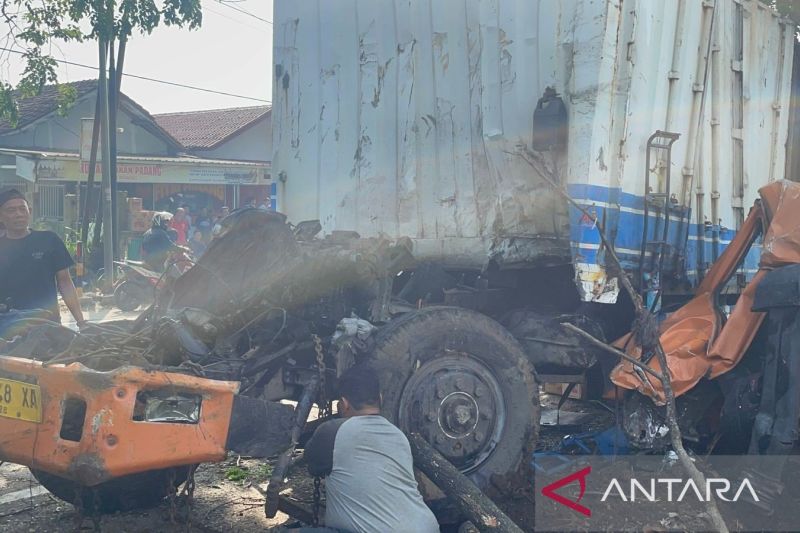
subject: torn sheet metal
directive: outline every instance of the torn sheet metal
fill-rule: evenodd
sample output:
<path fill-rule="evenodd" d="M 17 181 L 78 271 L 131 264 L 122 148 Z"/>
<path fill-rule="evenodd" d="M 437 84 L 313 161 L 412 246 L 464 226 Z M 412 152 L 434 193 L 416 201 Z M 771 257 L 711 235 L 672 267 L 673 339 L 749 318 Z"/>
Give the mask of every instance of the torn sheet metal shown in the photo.
<path fill-rule="evenodd" d="M 697 290 L 693 299 L 667 318 L 660 326 L 660 341 L 666 355 L 674 392 L 677 397 L 692 388 L 704 377 L 715 378 L 734 368 L 746 352 L 765 317 L 765 313 L 752 310 L 758 284 L 770 269 L 800 262 L 800 184 L 783 180 L 761 188 L 761 202 L 756 203 L 736 236 L 710 270 Z M 760 234 L 764 235 L 760 269 L 742 292 L 730 315 L 724 323 L 716 303 L 716 293 L 737 270 Z M 611 380 L 620 387 L 638 390 L 660 404 L 664 402 L 663 389 L 657 379 L 635 372 L 632 363 L 622 362 L 612 371 Z M 642 354 L 640 348 L 629 342 L 631 333 L 614 343 L 619 348 L 627 347 L 628 353 L 638 358 Z M 660 373 L 661 367 L 654 356 L 647 365 Z"/>
<path fill-rule="evenodd" d="M 563 323 L 570 323 L 598 338 L 603 338 L 602 328 L 595 322 L 582 315 L 548 315 L 525 309 L 511 311 L 502 321 L 502 325 L 517 339 L 536 370 L 541 373 L 583 373 L 597 362 L 599 352 L 597 348 L 589 344 L 577 334 L 563 327 Z"/>
<path fill-rule="evenodd" d="M 770 222 L 763 239 L 761 259 L 761 266 L 768 268 L 775 268 L 786 265 L 800 263 L 800 207 L 800 188 L 796 183 L 788 181 L 780 181 L 763 188 L 761 194 L 764 210 Z"/>

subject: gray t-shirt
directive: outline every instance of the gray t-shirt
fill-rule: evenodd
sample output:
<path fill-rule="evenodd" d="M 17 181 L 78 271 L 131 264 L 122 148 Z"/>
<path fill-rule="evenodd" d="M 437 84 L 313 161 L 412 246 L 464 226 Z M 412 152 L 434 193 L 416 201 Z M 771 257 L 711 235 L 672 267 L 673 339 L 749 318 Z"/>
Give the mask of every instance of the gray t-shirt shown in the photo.
<path fill-rule="evenodd" d="M 413 461 L 408 440 L 400 430 L 380 415 L 368 415 L 330 421 L 320 425 L 305 448 L 310 474 L 317 476 L 326 476 L 326 501 L 325 526 L 355 532 L 406 532 L 423 533 L 440 531 L 437 520 L 424 502 L 413 474 Z"/>

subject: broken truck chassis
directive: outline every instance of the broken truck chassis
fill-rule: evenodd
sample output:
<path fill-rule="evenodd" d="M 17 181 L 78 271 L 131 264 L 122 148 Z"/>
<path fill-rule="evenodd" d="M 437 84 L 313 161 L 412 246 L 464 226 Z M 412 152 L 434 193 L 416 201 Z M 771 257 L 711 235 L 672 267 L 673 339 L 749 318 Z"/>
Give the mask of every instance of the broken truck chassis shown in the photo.
<path fill-rule="evenodd" d="M 498 294 L 513 295 L 527 280 L 504 273 L 452 271 L 436 264 L 416 265 L 406 242 L 393 243 L 341 233 L 322 240 L 306 234 L 292 235 L 282 216 L 253 210 L 238 214 L 226 235 L 214 241 L 196 267 L 181 276 L 135 324 L 132 332 L 114 334 L 99 348 L 96 340 L 79 335 L 50 362 L 81 361 L 65 365 L 10 358 L 0 358 L 0 371 L 36 380 L 48 394 L 87 395 L 87 416 L 98 424 L 85 424 L 79 442 L 57 444 L 70 453 L 55 455 L 63 402 L 48 402 L 43 423 L 33 431 L 29 423 L 0 418 L 3 435 L 0 447 L 2 458 L 42 469 L 90 485 L 133 472 L 222 459 L 226 448 L 265 457 L 283 451 L 274 473 L 269 501 L 272 507 L 300 440 L 312 403 L 317 402 L 320 385 L 326 383 L 324 405 L 336 394 L 336 377 L 353 363 L 373 360 L 381 333 L 428 311 L 459 314 L 439 306 L 454 302 L 497 318 L 489 323 L 494 335 L 515 337 L 524 359 L 518 362 L 534 378 L 533 367 L 545 374 L 559 375 L 564 382 L 585 383 L 585 374 L 602 355 L 557 324 L 569 321 L 588 331 L 598 327 L 581 315 L 566 317 L 523 308 L 497 309 Z M 506 402 L 491 369 L 462 349 L 456 349 L 459 339 L 450 339 L 407 373 L 391 378 L 407 387 L 397 397 L 398 412 L 387 414 L 407 430 L 419 431 L 452 462 L 468 473 L 480 467 L 502 442 Z M 203 394 L 198 424 L 141 423 L 132 419 L 133 405 L 123 412 L 114 409 L 135 387 L 154 388 L 162 386 Z M 657 428 L 641 445 L 658 448 L 661 435 Z M 649 403 L 644 425 L 658 422 L 658 415 Z M 69 375 L 66 385 L 56 385 L 48 375 Z M 299 402 L 294 409 L 276 402 L 288 399 Z M 235 396 L 236 385 L 223 380 L 239 381 L 243 395 Z M 104 461 L 79 459 L 88 453 Z M 134 455 L 130 443 L 140 443 Z M 108 406 L 93 401 L 101 398 Z"/>

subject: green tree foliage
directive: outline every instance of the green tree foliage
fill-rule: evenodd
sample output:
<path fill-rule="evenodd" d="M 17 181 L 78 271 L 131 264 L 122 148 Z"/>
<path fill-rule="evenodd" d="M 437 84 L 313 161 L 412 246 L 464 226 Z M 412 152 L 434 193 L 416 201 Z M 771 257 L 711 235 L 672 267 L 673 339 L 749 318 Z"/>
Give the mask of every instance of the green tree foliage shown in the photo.
<path fill-rule="evenodd" d="M 18 118 L 17 98 L 23 98 L 37 95 L 45 84 L 58 84 L 57 61 L 51 54 L 51 45 L 71 41 L 125 39 L 134 32 L 149 34 L 160 25 L 194 28 L 199 27 L 202 21 L 201 1 L 195 0 L 0 0 L 0 18 L 7 24 L 9 33 L 5 42 L 13 42 L 16 49 L 21 51 L 25 62 L 25 69 L 16 88 L 6 81 L 0 80 L 0 118 L 16 125 Z M 67 85 L 59 85 L 59 102 L 61 110 L 66 110 L 75 98 L 74 89 Z"/>
<path fill-rule="evenodd" d="M 788 17 L 797 24 L 800 23 L 800 3 L 796 0 L 773 0 L 765 2 L 769 4 L 783 15 Z"/>

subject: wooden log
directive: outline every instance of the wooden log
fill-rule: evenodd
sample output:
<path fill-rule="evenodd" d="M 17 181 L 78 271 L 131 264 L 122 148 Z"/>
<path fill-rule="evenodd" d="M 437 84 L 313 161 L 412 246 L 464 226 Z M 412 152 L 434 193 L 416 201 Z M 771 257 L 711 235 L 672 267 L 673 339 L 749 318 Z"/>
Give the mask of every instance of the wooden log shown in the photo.
<path fill-rule="evenodd" d="M 472 522 L 480 532 L 487 532 L 522 533 L 521 529 L 495 505 L 493 501 L 483 494 L 480 489 L 437 451 L 423 438 L 418 434 L 411 434 L 409 438 L 415 466 L 430 478 L 452 501 L 463 515 Z"/>

